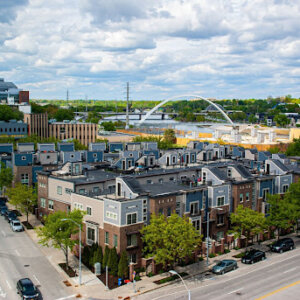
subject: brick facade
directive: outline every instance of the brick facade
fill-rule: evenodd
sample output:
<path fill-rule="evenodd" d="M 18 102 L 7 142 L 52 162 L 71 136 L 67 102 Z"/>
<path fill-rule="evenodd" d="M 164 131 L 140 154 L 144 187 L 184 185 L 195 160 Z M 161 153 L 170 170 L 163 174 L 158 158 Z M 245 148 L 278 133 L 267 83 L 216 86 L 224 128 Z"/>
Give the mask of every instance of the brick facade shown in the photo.
<path fill-rule="evenodd" d="M 232 212 L 236 212 L 238 205 L 243 205 L 243 207 L 246 207 L 251 208 L 252 202 L 253 191 L 252 186 L 252 182 L 233 182 L 232 185 Z M 242 201 L 240 201 L 240 195 L 244 195 Z M 246 200 L 247 196 L 247 192 L 248 194 L 248 200 Z"/>
<path fill-rule="evenodd" d="M 161 213 L 166 216 L 168 215 L 168 209 L 172 213 L 176 211 L 176 195 L 168 195 L 170 196 L 166 196 L 151 198 L 149 200 L 149 211 L 151 215 L 153 213 L 157 215 L 160 213 Z"/>

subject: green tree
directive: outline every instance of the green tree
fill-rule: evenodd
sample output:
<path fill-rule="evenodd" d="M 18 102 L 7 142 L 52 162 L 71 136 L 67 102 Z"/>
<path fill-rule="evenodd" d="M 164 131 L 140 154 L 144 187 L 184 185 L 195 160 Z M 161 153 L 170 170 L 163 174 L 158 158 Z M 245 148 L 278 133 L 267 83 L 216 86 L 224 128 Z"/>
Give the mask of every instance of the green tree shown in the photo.
<path fill-rule="evenodd" d="M 115 276 L 117 276 L 118 270 L 118 255 L 115 247 L 111 249 L 109 255 L 108 262 L 107 264 L 110 270 L 110 273 Z"/>
<path fill-rule="evenodd" d="M 286 155 L 289 156 L 300 156 L 300 138 L 296 139 L 294 139 L 292 143 L 289 144 L 286 151 Z"/>
<path fill-rule="evenodd" d="M 71 110 L 67 109 L 58 109 L 54 115 L 54 117 L 57 121 L 61 122 L 65 120 L 73 120 L 74 116 L 73 112 Z"/>
<path fill-rule="evenodd" d="M 289 216 L 290 208 L 291 204 L 287 202 L 284 198 L 282 200 L 279 194 L 271 195 L 269 194 L 267 198 L 267 202 L 269 206 L 268 212 L 267 223 L 271 228 L 274 228 L 277 233 L 277 237 L 279 240 L 280 233 L 282 229 L 287 229 L 290 225 L 290 220 Z"/>
<path fill-rule="evenodd" d="M 153 257 L 157 263 L 162 263 L 165 268 L 168 264 L 172 266 L 188 256 L 189 258 L 200 244 L 201 238 L 199 234 L 191 223 L 188 218 L 184 217 L 182 218 L 176 214 L 172 214 L 170 217 L 166 218 L 162 215 L 157 216 L 153 214 L 151 217 L 150 224 L 142 228 L 141 232 L 143 241 L 145 244 L 144 251 L 147 256 Z"/>
<path fill-rule="evenodd" d="M 5 105 L 1 105 L 0 114 L 0 121 L 8 121 L 12 119 L 19 120 L 23 120 L 24 117 L 22 112 L 17 109 L 10 107 L 12 106 Z"/>
<path fill-rule="evenodd" d="M 290 121 L 287 117 L 286 115 L 282 114 L 278 114 L 274 117 L 274 121 L 275 121 L 277 126 L 281 126 L 284 127 L 290 123 Z"/>
<path fill-rule="evenodd" d="M 2 191 L 5 187 L 7 188 L 11 187 L 12 182 L 13 180 L 13 176 L 12 169 L 7 167 L 6 167 L 4 163 L 1 163 L 0 168 L 0 190 Z"/>
<path fill-rule="evenodd" d="M 172 129 L 166 129 L 164 132 L 164 140 L 169 143 L 174 144 L 176 143 L 176 138 L 175 131 Z"/>
<path fill-rule="evenodd" d="M 102 122 L 101 124 L 104 128 L 105 131 L 114 131 L 116 130 L 115 126 L 113 122 L 109 121 L 110 122 Z"/>
<path fill-rule="evenodd" d="M 234 233 L 235 237 L 240 237 L 243 235 L 247 236 L 246 237 L 246 247 L 247 249 L 249 238 L 250 240 L 251 235 L 255 235 L 259 233 L 262 233 L 266 227 L 266 221 L 264 215 L 264 214 L 255 211 L 249 208 L 245 207 L 245 208 L 241 205 L 240 204 L 237 208 L 236 213 L 231 214 L 230 218 L 231 220 L 232 228 L 230 232 Z"/>
<path fill-rule="evenodd" d="M 257 119 L 254 114 L 252 114 L 248 117 L 248 121 L 253 124 L 253 123 L 257 123 Z"/>
<path fill-rule="evenodd" d="M 127 278 L 128 276 L 128 261 L 127 252 L 125 251 L 123 251 L 121 255 L 120 260 L 118 266 L 118 277 L 123 278 Z"/>
<path fill-rule="evenodd" d="M 99 262 L 101 265 L 102 267 L 103 256 L 102 247 L 100 246 L 98 246 L 96 250 L 94 252 L 92 259 L 92 266 L 94 266 L 94 264 Z"/>
<path fill-rule="evenodd" d="M 105 248 L 103 260 L 103 268 L 104 268 L 108 265 L 108 261 L 110 253 L 110 249 L 106 244 Z"/>
<path fill-rule="evenodd" d="M 14 188 L 9 188 L 7 191 L 7 195 L 9 199 L 9 202 L 22 212 L 26 214 L 26 219 L 28 224 L 28 218 L 29 212 L 31 212 L 36 204 L 37 204 L 37 195 L 35 190 L 33 187 L 29 186 L 19 183 L 17 183 Z"/>
<path fill-rule="evenodd" d="M 66 267 L 69 268 L 69 250 L 72 250 L 74 246 L 78 244 L 78 240 L 71 237 L 78 233 L 79 229 L 76 224 L 69 220 L 63 221 L 63 219 L 71 219 L 82 227 L 82 221 L 84 212 L 80 210 L 74 210 L 68 213 L 63 211 L 57 211 L 45 217 L 45 225 L 41 227 L 38 227 L 35 229 L 37 233 L 39 239 L 39 243 L 43 245 L 48 247 L 52 246 L 63 251 L 66 261 Z"/>

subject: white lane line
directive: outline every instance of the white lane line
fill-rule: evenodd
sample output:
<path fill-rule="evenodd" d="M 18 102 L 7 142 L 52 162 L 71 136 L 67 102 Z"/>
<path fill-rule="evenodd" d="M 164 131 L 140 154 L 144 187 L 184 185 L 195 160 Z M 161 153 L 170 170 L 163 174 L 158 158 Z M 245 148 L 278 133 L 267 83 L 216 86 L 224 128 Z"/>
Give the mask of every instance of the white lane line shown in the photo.
<path fill-rule="evenodd" d="M 4 237 L 6 237 L 6 233 L 2 230 L 1 231 Z"/>
<path fill-rule="evenodd" d="M 33 275 L 33 276 L 39 285 L 40 285 L 40 281 L 37 279 L 36 275 Z"/>
<path fill-rule="evenodd" d="M 15 253 L 18 255 L 16 256 L 20 256 L 20 254 L 16 248 Z"/>
<path fill-rule="evenodd" d="M 56 299 L 57 300 L 63 300 L 73 298 L 77 296 L 75 293 L 74 295 L 72 295 L 60 298 Z"/>
<path fill-rule="evenodd" d="M 240 291 L 244 288 L 239 288 L 239 289 L 232 291 L 226 294 L 232 294 Z"/>
<path fill-rule="evenodd" d="M 293 268 L 283 272 L 284 274 L 290 272 L 291 272 L 297 269 L 296 267 L 294 268 Z"/>
<path fill-rule="evenodd" d="M 10 284 L 8 280 L 6 280 L 7 285 L 9 289 L 12 289 Z"/>

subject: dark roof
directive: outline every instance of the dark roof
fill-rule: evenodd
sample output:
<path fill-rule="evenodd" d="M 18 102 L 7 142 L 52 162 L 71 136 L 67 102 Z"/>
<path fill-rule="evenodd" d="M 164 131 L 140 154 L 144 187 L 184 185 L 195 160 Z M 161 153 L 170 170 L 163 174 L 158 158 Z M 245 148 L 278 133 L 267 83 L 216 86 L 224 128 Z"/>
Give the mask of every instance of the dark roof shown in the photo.
<path fill-rule="evenodd" d="M 286 172 L 290 170 L 279 160 L 275 159 L 272 160 L 281 170 Z"/>
<path fill-rule="evenodd" d="M 8 82 L 0 81 L 0 91 L 5 91 L 12 88 L 15 89 L 17 89 L 17 87 L 14 83 L 10 82 Z"/>
<path fill-rule="evenodd" d="M 246 178 L 250 178 L 252 177 L 251 173 L 242 165 L 239 164 L 235 165 L 235 167 L 240 174 L 244 177 Z"/>
<path fill-rule="evenodd" d="M 131 177 L 127 176 L 129 177 L 122 177 L 122 179 L 133 192 L 139 194 L 144 192 L 143 188 L 141 186 L 137 180 L 135 178 Z"/>
<path fill-rule="evenodd" d="M 226 176 L 225 172 L 221 171 L 219 168 L 215 167 L 210 167 L 212 168 L 209 168 L 213 174 L 221 180 L 227 180 L 227 176 Z"/>
<path fill-rule="evenodd" d="M 263 153 L 267 156 L 271 157 L 273 155 L 268 151 L 263 151 Z"/>
<path fill-rule="evenodd" d="M 286 157 L 286 155 L 281 153 L 279 153 L 277 154 L 279 158 L 285 159 Z"/>
<path fill-rule="evenodd" d="M 251 154 L 255 154 L 258 153 L 257 149 L 247 149 L 249 150 Z"/>

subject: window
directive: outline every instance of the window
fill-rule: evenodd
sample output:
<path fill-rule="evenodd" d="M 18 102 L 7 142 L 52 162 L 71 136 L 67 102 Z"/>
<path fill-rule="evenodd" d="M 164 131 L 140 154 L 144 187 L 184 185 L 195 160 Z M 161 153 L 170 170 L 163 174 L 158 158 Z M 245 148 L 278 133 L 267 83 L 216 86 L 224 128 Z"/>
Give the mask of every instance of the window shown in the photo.
<path fill-rule="evenodd" d="M 79 189 L 79 194 L 84 195 L 85 193 L 85 189 Z"/>
<path fill-rule="evenodd" d="M 87 215 L 90 215 L 91 217 L 92 213 L 92 208 L 91 207 L 87 207 Z"/>
<path fill-rule="evenodd" d="M 78 174 L 80 173 L 80 164 L 75 164 L 75 173 Z"/>
<path fill-rule="evenodd" d="M 74 208 L 79 210 L 83 210 L 83 204 L 79 203 L 74 203 Z"/>
<path fill-rule="evenodd" d="M 67 194 L 71 194 L 72 193 L 72 189 L 66 188 L 65 189 L 65 193 Z"/>
<path fill-rule="evenodd" d="M 129 255 L 129 263 L 136 263 L 136 253 L 133 253 Z"/>
<path fill-rule="evenodd" d="M 220 196 L 222 197 L 217 197 L 217 206 L 223 206 L 225 203 L 225 196 Z"/>
<path fill-rule="evenodd" d="M 135 234 L 130 234 L 132 235 L 127 235 L 127 247 L 130 247 L 137 246 L 137 235 Z"/>
<path fill-rule="evenodd" d="M 29 174 L 21 174 L 21 183 L 25 185 L 28 185 L 29 183 Z"/>
<path fill-rule="evenodd" d="M 170 177 L 169 180 L 170 181 L 174 181 L 174 177 Z"/>
<path fill-rule="evenodd" d="M 195 220 L 193 221 L 192 222 L 192 223 L 194 227 L 197 231 L 200 231 L 200 220 Z"/>
<path fill-rule="evenodd" d="M 217 217 L 217 225 L 223 225 L 224 223 L 224 214 L 218 214 Z"/>
<path fill-rule="evenodd" d="M 161 177 L 159 180 L 159 183 L 163 184 L 161 183 L 163 183 L 163 179 Z"/>
<path fill-rule="evenodd" d="M 96 158 L 97 158 L 97 153 L 93 153 L 93 157 Z"/>
<path fill-rule="evenodd" d="M 171 216 L 172 210 L 171 206 L 170 208 L 169 206 L 167 209 L 167 216 Z"/>
<path fill-rule="evenodd" d="M 176 161 L 176 157 L 174 156 L 172 156 L 172 162 L 174 165 Z"/>
<path fill-rule="evenodd" d="M 22 156 L 21 159 L 21 160 L 25 161 L 23 160 L 26 160 L 26 156 Z"/>
<path fill-rule="evenodd" d="M 115 233 L 113 237 L 113 246 L 117 248 L 118 244 L 118 237 Z"/>
<path fill-rule="evenodd" d="M 137 221 L 137 213 L 133 213 L 131 214 L 127 214 L 127 225 L 135 224 Z"/>
<path fill-rule="evenodd" d="M 40 200 L 40 205 L 42 208 L 46 208 L 46 199 L 41 197 Z"/>
<path fill-rule="evenodd" d="M 241 193 L 239 197 L 241 203 L 242 201 L 243 203 L 243 196 L 245 196 Z"/>
<path fill-rule="evenodd" d="M 163 212 L 163 208 L 159 208 L 159 214 L 165 214 Z"/>
<path fill-rule="evenodd" d="M 61 186 L 57 186 L 57 193 L 58 195 L 62 195 L 62 187 Z"/>
<path fill-rule="evenodd" d="M 109 232 L 105 232 L 105 244 L 109 244 Z"/>
<path fill-rule="evenodd" d="M 148 184 L 152 184 L 152 180 L 147 180 L 146 183 Z"/>
<path fill-rule="evenodd" d="M 88 227 L 87 230 L 87 239 L 94 242 L 95 240 L 95 229 L 93 228 Z"/>
<path fill-rule="evenodd" d="M 99 192 L 99 187 L 93 187 L 93 192 L 94 194 L 98 194 Z"/>
<path fill-rule="evenodd" d="M 195 203 L 190 203 L 190 213 L 191 215 L 196 214 L 198 214 L 199 211 L 198 202 L 193 202 Z"/>
<path fill-rule="evenodd" d="M 286 193 L 288 191 L 289 185 L 283 185 L 283 193 Z"/>
<path fill-rule="evenodd" d="M 74 154 L 70 154 L 70 158 L 74 158 L 76 156 Z"/>
<path fill-rule="evenodd" d="M 51 211 L 52 210 L 54 209 L 54 205 L 53 200 L 49 200 L 48 203 L 48 207 Z"/>
<path fill-rule="evenodd" d="M 230 169 L 228 169 L 227 171 L 227 175 L 230 179 L 232 175 L 232 170 Z"/>
<path fill-rule="evenodd" d="M 269 193 L 269 188 L 265 188 L 267 189 L 263 189 L 263 192 L 262 197 L 265 202 L 267 200 L 267 196 Z"/>
<path fill-rule="evenodd" d="M 117 220 L 117 214 L 112 212 L 107 211 L 106 214 L 106 218 L 113 219 L 113 220 Z"/>
<path fill-rule="evenodd" d="M 206 172 L 203 172 L 202 175 L 202 182 L 205 183 L 206 183 Z"/>
<path fill-rule="evenodd" d="M 248 191 L 246 194 L 246 198 L 245 196 L 247 202 L 248 201 L 250 200 L 249 193 Z"/>

